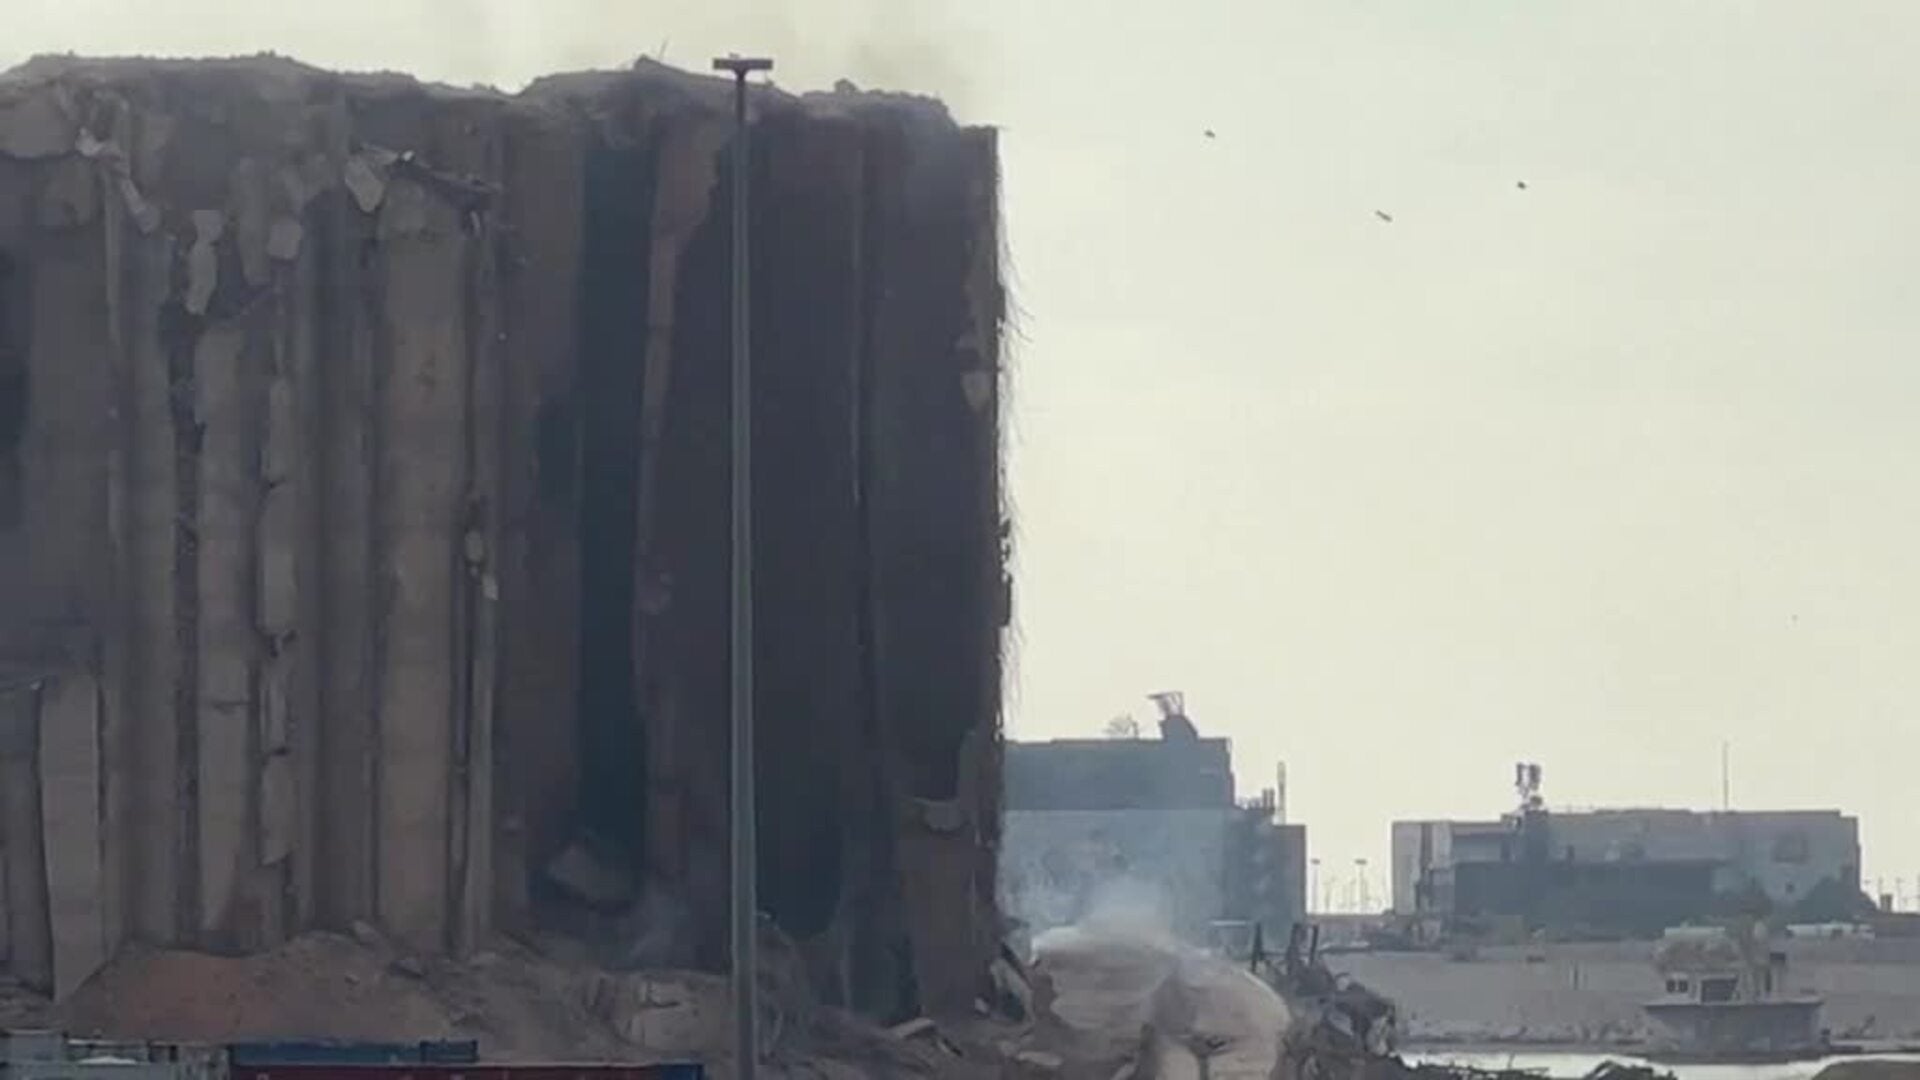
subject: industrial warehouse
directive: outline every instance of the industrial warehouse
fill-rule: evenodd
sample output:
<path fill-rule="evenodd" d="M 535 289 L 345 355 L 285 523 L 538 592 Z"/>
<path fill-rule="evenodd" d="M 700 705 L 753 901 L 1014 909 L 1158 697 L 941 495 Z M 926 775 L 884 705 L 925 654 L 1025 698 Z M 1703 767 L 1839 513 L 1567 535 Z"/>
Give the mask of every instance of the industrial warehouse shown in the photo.
<path fill-rule="evenodd" d="M 1162 712 L 1159 738 L 1122 737 L 1009 743 L 1005 750 L 1005 814 L 1001 853 L 1001 905 L 1032 933 L 1073 924 L 1105 904 L 1137 907 L 1195 942 L 1209 941 L 1216 924 L 1262 925 L 1278 935 L 1307 918 L 1307 836 L 1305 826 L 1286 822 L 1284 792 L 1275 786 L 1248 800 L 1236 800 L 1229 741 L 1200 736 L 1177 694 L 1159 695 Z"/>
<path fill-rule="evenodd" d="M 1540 795 L 1540 767 L 1529 763 L 1517 769 L 1520 806 L 1494 821 L 1397 821 L 1392 827 L 1392 912 L 1432 923 L 1455 925 L 1505 917 L 1562 934 L 1653 935 L 1666 927 L 1740 912 L 1758 903 L 1761 913 L 1777 912 L 1794 923 L 1825 923 L 1853 919 L 1863 914 L 1859 821 L 1838 811 L 1551 810 Z"/>

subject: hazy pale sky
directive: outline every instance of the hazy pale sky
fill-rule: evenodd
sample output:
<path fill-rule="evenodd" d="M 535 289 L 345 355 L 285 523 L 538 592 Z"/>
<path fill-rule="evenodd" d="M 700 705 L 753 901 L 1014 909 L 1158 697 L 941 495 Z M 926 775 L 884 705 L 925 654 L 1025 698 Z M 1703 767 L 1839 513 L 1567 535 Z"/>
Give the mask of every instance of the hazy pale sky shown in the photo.
<path fill-rule="evenodd" d="M 0 63 L 44 51 L 186 55 L 281 51 L 327 67 L 403 69 L 433 80 L 517 86 L 543 71 L 624 64 L 643 52 L 696 68 L 720 51 L 772 52 L 783 86 L 821 87 L 836 79 L 944 95 L 963 119 L 1003 127 L 1011 279 L 1019 306 L 1011 468 L 1020 571 L 1010 729 L 1015 738 L 1091 734 L 1154 689 L 1182 689 L 1201 728 L 1233 737 L 1243 790 L 1267 785 L 1274 760 L 1289 762 L 1292 811 L 1328 863 L 1384 859 L 1390 818 L 1495 813 L 1509 806 L 1512 761 L 1541 761 L 1550 803 L 1717 805 L 1721 741 L 1731 741 L 1736 806 L 1839 806 L 1862 815 L 1866 876 L 1912 894 L 1920 874 L 1920 128 L 1920 3 L 1847 1 L 1191 0 L 377 0 L 274 5 L 254 0 L 7 0 Z"/>

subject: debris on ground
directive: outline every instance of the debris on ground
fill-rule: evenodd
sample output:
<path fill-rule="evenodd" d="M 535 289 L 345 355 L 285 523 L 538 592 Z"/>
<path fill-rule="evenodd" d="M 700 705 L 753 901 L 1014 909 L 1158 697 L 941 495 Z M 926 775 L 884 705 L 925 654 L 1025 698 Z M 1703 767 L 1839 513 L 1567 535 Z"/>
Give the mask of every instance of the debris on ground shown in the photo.
<path fill-rule="evenodd" d="M 46 1017 L 50 1006 L 45 997 L 33 992 L 11 980 L 0 978 L 0 1030 L 37 1028 L 45 1026 Z"/>
<path fill-rule="evenodd" d="M 606 971 L 559 962 L 518 941 L 502 940 L 463 960 L 413 955 L 366 928 L 352 934 L 308 933 L 266 953 L 232 958 L 178 950 L 129 949 L 57 1008 L 37 997 L 0 988 L 0 1027 L 55 1027 L 75 1034 L 191 1043 L 284 1038 L 368 1041 L 476 1039 L 485 1059 L 641 1062 L 694 1059 L 714 1063 L 723 1076 L 733 1033 L 730 985 L 724 976 L 684 970 Z M 763 1051 L 769 1076 L 857 1080 L 864 1077 L 986 1078 L 1033 1074 L 1034 1062 L 1017 1063 L 999 1048 L 1014 1027 L 995 1017 L 955 1023 L 923 1017 L 890 1030 L 847 1011 L 815 1004 L 798 967 L 771 936 L 764 944 L 761 989 Z"/>
<path fill-rule="evenodd" d="M 1542 1072 L 1517 1069 L 1488 1069 L 1452 1062 L 1409 1063 L 1397 1053 L 1398 1012 L 1393 1002 L 1350 977 L 1332 973 L 1320 959 L 1317 928 L 1297 923 L 1292 929 L 1286 949 L 1278 960 L 1266 956 L 1258 932 L 1248 965 L 1277 990 L 1288 1006 L 1290 1021 L 1281 1041 L 1281 1060 L 1274 1075 L 1294 1080 L 1542 1080 Z M 1674 1080 L 1673 1074 L 1642 1064 L 1608 1060 L 1591 1069 L 1584 1080 Z"/>
<path fill-rule="evenodd" d="M 51 1020 L 72 1033 L 199 1042 L 281 1037 L 378 1040 L 466 1037 L 478 1039 L 491 1058 L 617 1058 L 636 1052 L 603 1017 L 594 1015 L 583 974 L 554 964 L 526 948 L 504 943 L 485 965 L 394 952 L 375 935 L 346 936 L 314 932 L 271 951 L 243 957 L 130 947 L 52 1013 Z"/>

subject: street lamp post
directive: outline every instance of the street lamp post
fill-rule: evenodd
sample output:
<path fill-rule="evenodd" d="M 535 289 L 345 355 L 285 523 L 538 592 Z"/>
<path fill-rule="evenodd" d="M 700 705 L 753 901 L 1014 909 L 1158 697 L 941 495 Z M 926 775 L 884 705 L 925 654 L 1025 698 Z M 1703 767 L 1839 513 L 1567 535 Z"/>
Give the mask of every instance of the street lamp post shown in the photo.
<path fill-rule="evenodd" d="M 749 179 L 751 161 L 747 102 L 749 74 L 772 69 L 772 60 L 730 56 L 713 60 L 713 69 L 731 74 L 734 80 L 734 138 L 732 155 L 731 352 L 730 421 L 731 432 L 730 787 L 731 929 L 732 988 L 736 1018 L 734 1075 L 740 1080 L 755 1080 L 758 1060 L 756 970 L 757 904 L 753 726 L 753 637 L 750 310 Z"/>

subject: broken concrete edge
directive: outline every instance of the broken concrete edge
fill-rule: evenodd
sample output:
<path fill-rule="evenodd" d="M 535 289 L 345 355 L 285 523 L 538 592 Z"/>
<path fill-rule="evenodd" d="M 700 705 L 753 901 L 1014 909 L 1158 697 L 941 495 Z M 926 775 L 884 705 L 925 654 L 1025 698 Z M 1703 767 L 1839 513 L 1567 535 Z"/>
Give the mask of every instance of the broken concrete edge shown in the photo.
<path fill-rule="evenodd" d="M 724 116 L 732 112 L 732 76 L 681 69 L 643 57 L 626 69 L 593 69 L 553 73 L 534 78 L 516 92 L 485 86 L 458 87 L 385 70 L 365 71 L 322 68 L 272 51 L 252 55 L 198 58 L 41 54 L 0 73 L 0 117 L 38 90 L 53 85 L 104 88 L 153 77 L 201 77 L 229 75 L 280 81 L 291 97 L 315 82 L 334 82 L 364 93 L 425 96 L 446 101 L 534 105 L 540 102 L 593 99 L 625 86 L 671 95 L 671 104 L 702 106 Z M 762 111 L 797 108 L 817 116 L 848 115 L 868 119 L 881 115 L 897 116 L 933 127 L 979 128 L 958 123 L 944 102 L 933 96 L 908 92 L 860 89 L 843 80 L 829 90 L 791 92 L 770 80 L 750 84 L 749 106 Z M 68 113 L 65 118 L 77 127 L 79 119 Z"/>
<path fill-rule="evenodd" d="M 311 65 L 297 59 L 269 51 L 255 54 L 206 57 L 88 56 L 76 54 L 38 54 L 0 74 L 0 96 L 16 88 L 73 79 L 88 79 L 105 84 L 155 76 L 230 73 L 253 77 L 274 76 L 284 79 L 347 79 L 368 90 L 387 89 L 402 93 L 423 89 L 439 97 L 483 100 L 508 96 L 497 90 L 483 87 L 462 88 L 418 79 L 412 75 L 385 70 L 339 71 Z"/>
<path fill-rule="evenodd" d="M 152 101 L 155 82 L 242 80 L 270 104 L 310 103 L 318 90 L 353 100 L 418 97 L 512 113 L 522 124 L 606 126 L 611 114 L 632 107 L 694 115 L 714 131 L 723 131 L 731 109 L 729 80 L 642 60 L 629 70 L 561 73 L 537 78 L 517 93 L 451 87 L 390 73 L 333 72 L 269 53 L 256 56 L 207 60 L 38 56 L 0 75 L 0 157 L 24 161 L 86 161 L 97 167 L 102 183 L 99 195 L 77 173 L 43 200 L 68 193 L 70 205 L 50 205 L 42 212 L 63 218 L 46 224 L 84 225 L 95 215 L 97 198 L 116 199 L 141 235 L 154 235 L 168 217 L 136 181 L 148 136 L 127 132 L 125 116 Z M 387 147 L 355 142 L 320 153 L 325 160 L 280 160 L 267 163 L 275 174 L 272 194 L 261 192 L 257 206 L 171 208 L 185 214 L 191 283 L 186 307 L 202 315 L 211 299 L 226 215 L 252 224 L 258 208 L 267 218 L 244 230 L 248 278 L 262 278 L 268 261 L 285 264 L 297 258 L 305 228 L 300 218 L 313 198 L 325 190 L 344 186 L 363 214 L 378 214 L 394 180 L 410 179 L 468 215 L 485 211 L 500 192 L 500 177 L 476 176 L 438 166 L 412 147 Z M 859 91 L 844 83 L 832 91 L 793 95 L 769 84 L 756 84 L 750 92 L 760 119 L 794 111 L 814 120 L 893 124 L 906 129 L 987 132 L 992 129 L 960 128 L 939 100 L 907 94 Z M 977 411 L 993 396 L 992 374 L 982 370 L 962 386 Z M 715 156 L 726 152 L 726 138 L 707 139 Z M 236 188 L 227 201 L 236 203 L 244 193 Z"/>

